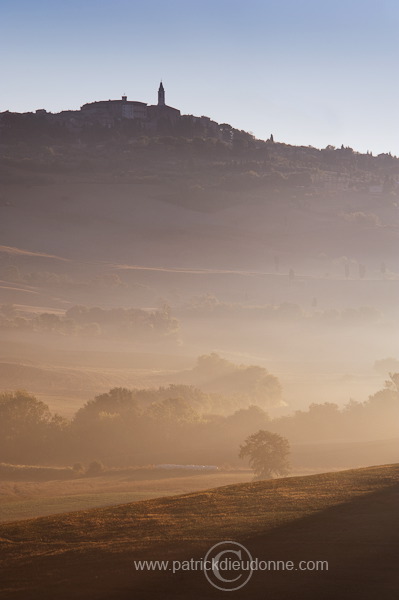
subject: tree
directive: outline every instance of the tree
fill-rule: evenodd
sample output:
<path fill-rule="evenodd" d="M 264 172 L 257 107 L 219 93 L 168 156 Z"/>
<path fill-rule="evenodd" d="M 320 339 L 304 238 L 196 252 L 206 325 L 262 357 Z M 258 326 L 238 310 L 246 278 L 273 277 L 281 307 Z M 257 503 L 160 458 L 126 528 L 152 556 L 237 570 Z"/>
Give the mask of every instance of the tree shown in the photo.
<path fill-rule="evenodd" d="M 239 458 L 249 457 L 249 463 L 254 472 L 255 480 L 274 478 L 276 476 L 283 476 L 288 474 L 290 470 L 290 466 L 288 460 L 288 456 L 290 452 L 289 443 L 287 439 L 277 434 L 260 429 L 257 433 L 250 435 L 240 447 Z"/>
<path fill-rule="evenodd" d="M 66 427 L 66 421 L 57 415 L 52 415 L 47 405 L 27 392 L 19 390 L 14 392 L 6 392 L 0 393 L 0 460 L 14 462 L 38 461 L 48 454 L 51 446 L 51 453 L 55 452 L 52 445 Z"/>

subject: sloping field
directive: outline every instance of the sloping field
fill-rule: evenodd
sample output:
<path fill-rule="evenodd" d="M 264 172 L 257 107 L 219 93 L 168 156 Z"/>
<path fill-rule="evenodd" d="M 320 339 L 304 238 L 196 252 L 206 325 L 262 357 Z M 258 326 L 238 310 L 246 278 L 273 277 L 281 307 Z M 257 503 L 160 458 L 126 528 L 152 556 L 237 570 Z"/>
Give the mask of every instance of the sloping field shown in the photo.
<path fill-rule="evenodd" d="M 137 572 L 134 560 L 187 560 L 204 557 L 210 547 L 224 540 L 233 540 L 243 543 L 254 558 L 261 560 L 291 560 L 296 567 L 290 571 L 255 571 L 245 588 L 231 595 L 237 598 L 269 598 L 309 600 L 324 598 L 396 599 L 399 580 L 397 561 L 399 546 L 399 465 L 392 465 L 309 476 L 227 486 L 202 492 L 1 525 L 0 530 L 1 547 L 1 597 L 32 599 L 59 598 L 111 599 L 144 598 L 224 598 L 226 593 L 213 588 L 200 571 L 171 571 Z M 297 565 L 302 561 L 328 561 L 328 571 L 298 570 Z"/>
<path fill-rule="evenodd" d="M 153 475 L 144 469 L 142 476 L 140 470 L 129 475 L 107 474 L 103 476 L 49 481 L 22 481 L 12 480 L 0 481 L 0 522 L 13 521 L 105 506 L 194 492 L 223 485 L 245 482 L 251 479 L 251 472 L 242 470 L 223 473 L 219 472 L 203 474 L 199 473 L 173 473 L 155 471 Z"/>

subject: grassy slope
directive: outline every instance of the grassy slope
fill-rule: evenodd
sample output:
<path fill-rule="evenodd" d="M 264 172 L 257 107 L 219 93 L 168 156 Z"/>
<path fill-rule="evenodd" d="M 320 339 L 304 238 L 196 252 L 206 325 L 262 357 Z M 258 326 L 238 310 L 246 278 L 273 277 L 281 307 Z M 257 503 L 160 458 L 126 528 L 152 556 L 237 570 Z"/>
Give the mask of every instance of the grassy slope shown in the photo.
<path fill-rule="evenodd" d="M 322 598 L 394 598 L 399 581 L 396 562 L 399 548 L 398 506 L 399 488 L 399 465 L 393 465 L 317 475 L 229 486 L 197 493 L 8 524 L 0 526 L 2 598 L 86 598 L 202 598 L 225 597 L 224 593 L 211 589 L 201 572 L 173 574 L 138 574 L 134 572 L 133 560 L 202 557 L 214 543 L 228 539 L 244 542 L 255 558 L 270 560 L 330 560 L 329 572 L 255 573 L 245 590 L 234 597 L 260 598 L 277 596 L 280 600 L 287 599 L 309 600 Z"/>
<path fill-rule="evenodd" d="M 213 487 L 248 481 L 252 477 L 249 471 L 238 471 L 229 473 L 217 473 L 167 477 L 162 478 L 159 474 L 151 480 L 148 476 L 141 481 L 135 474 L 130 476 L 119 475 L 83 478 L 61 481 L 0 481 L 0 522 L 6 522 L 93 508 L 199 491 Z"/>

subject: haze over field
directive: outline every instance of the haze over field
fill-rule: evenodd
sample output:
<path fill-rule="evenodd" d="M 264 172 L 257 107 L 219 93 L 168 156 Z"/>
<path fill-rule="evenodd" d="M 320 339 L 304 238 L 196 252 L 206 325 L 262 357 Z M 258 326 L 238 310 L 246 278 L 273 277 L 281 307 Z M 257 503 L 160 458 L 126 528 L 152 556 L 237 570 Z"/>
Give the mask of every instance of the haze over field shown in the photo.
<path fill-rule="evenodd" d="M 47 131 L 51 148 L 26 136 L 22 146 L 19 130 L 7 129 L 8 155 L 3 157 L 1 264 L 1 386 L 4 392 L 23 388 L 32 393 L 75 427 L 80 408 L 115 387 L 105 405 L 99 402 L 96 419 L 101 418 L 100 447 L 57 452 L 53 447 L 49 455 L 58 465 L 99 458 L 110 466 L 182 461 L 188 451 L 176 429 L 176 450 L 170 441 L 149 452 L 129 434 L 117 453 L 110 449 L 121 435 L 116 421 L 105 423 L 105 414 L 123 417 L 119 396 L 143 419 L 153 403 L 179 400 L 174 428 L 182 419 L 189 431 L 198 419 L 198 448 L 193 448 L 191 462 L 239 465 L 236 448 L 244 436 L 264 426 L 289 437 L 290 442 L 382 442 L 389 445 L 375 461 L 393 460 L 390 442 L 398 436 L 395 378 L 388 377 L 397 371 L 398 282 L 397 238 L 398 159 L 388 156 L 358 155 L 350 149 L 315 150 L 256 140 L 233 129 L 233 141 L 180 137 L 170 125 L 168 135 L 130 136 L 97 127 L 84 144 L 60 138 L 56 131 Z M 223 441 L 211 452 L 200 451 L 202 430 L 216 427 L 213 419 L 234 419 L 240 424 L 233 439 Z M 348 466 L 368 465 L 355 450 L 352 463 L 348 449 L 346 462 L 307 459 L 301 467 Z M 8 460 L 26 462 L 26 456 L 10 451 Z M 106 427 L 110 446 L 104 446 L 102 427 Z M 46 463 L 44 448 L 36 456 Z M 87 425 L 94 431 L 100 425 L 95 421 Z M 220 436 L 221 423 L 212 435 Z M 290 419 L 299 424 L 292 429 Z"/>

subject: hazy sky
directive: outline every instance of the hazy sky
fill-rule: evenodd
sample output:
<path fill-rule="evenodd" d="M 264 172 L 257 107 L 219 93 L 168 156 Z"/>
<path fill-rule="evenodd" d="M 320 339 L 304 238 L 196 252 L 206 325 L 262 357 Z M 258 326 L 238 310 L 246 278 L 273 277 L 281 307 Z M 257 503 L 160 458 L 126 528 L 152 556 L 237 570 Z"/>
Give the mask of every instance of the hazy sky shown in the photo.
<path fill-rule="evenodd" d="M 42 108 L 55 112 L 65 109 L 78 109 L 84 102 L 119 97 L 124 93 L 131 99 L 155 103 L 159 79 L 164 81 L 167 103 L 189 114 L 206 115 L 219 122 L 228 122 L 263 139 L 273 133 L 276 141 L 324 147 L 328 144 L 349 145 L 360 151 L 391 152 L 399 155 L 399 108 L 398 57 L 399 0 L 175 0 L 4 0 L 0 0 L 1 93 L 0 110 L 27 111 Z"/>

